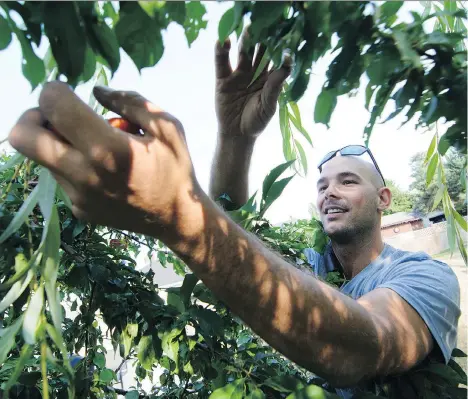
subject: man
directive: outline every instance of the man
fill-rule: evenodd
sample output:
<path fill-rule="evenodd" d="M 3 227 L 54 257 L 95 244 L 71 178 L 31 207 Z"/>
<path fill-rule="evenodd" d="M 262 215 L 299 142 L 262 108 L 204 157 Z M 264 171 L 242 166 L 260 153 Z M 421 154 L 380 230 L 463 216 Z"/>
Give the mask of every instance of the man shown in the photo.
<path fill-rule="evenodd" d="M 379 234 L 380 213 L 390 204 L 391 193 L 380 182 L 375 170 L 356 156 L 334 156 L 324 163 L 320 181 L 318 204 L 325 227 L 332 240 L 332 246 L 325 258 L 308 253 L 316 271 L 329 267 L 331 259 L 339 261 L 349 281 L 342 292 L 295 268 L 233 222 L 200 187 L 196 178 L 181 123 L 174 117 L 135 93 L 96 88 L 94 94 L 103 106 L 142 127 L 145 136 L 131 135 L 111 127 L 78 98 L 65 84 L 54 82 L 46 85 L 40 95 L 38 108 L 25 112 L 9 134 L 10 144 L 23 154 L 50 169 L 72 200 L 74 215 L 99 224 L 150 235 L 161 240 L 175 252 L 211 290 L 268 343 L 293 361 L 324 378 L 337 387 L 351 387 L 376 376 L 402 372 L 413 367 L 437 347 L 447 359 L 455 343 L 459 296 L 457 279 L 448 267 L 423 255 L 405 254 L 384 246 Z M 286 61 L 281 69 L 272 72 L 264 71 L 256 83 L 249 85 L 263 50 L 259 49 L 257 56 L 241 45 L 238 68 L 231 70 L 227 44 L 216 49 L 217 83 L 217 110 L 220 127 L 210 192 L 212 197 L 227 193 L 240 205 L 247 199 L 247 176 L 255 140 L 274 114 L 277 97 L 290 69 L 290 62 Z M 55 127 L 54 131 L 44 128 L 47 120 Z"/>

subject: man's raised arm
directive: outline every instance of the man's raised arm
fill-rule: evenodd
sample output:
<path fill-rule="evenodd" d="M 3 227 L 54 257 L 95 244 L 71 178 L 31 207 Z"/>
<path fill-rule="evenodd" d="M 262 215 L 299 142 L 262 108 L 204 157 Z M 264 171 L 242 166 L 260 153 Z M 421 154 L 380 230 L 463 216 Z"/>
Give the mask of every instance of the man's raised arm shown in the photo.
<path fill-rule="evenodd" d="M 113 128 L 78 98 L 65 83 L 52 82 L 45 85 L 39 100 L 39 108 L 28 111 L 22 116 L 9 135 L 10 144 L 20 152 L 49 169 L 70 197 L 75 216 L 98 224 L 154 236 L 170 247 L 214 293 L 268 343 L 293 361 L 339 386 L 348 386 L 375 375 L 406 370 L 425 357 L 430 349 L 430 334 L 413 309 L 389 289 L 360 301 L 355 301 L 313 277 L 298 270 L 268 249 L 256 238 L 239 227 L 203 192 L 195 176 L 182 125 L 177 119 L 135 93 L 96 89 L 95 96 L 102 105 L 142 128 L 145 136 L 135 136 Z M 55 130 L 44 128 L 49 121 Z"/>
<path fill-rule="evenodd" d="M 275 113 L 277 100 L 283 84 L 291 69 L 291 59 L 286 57 L 281 69 L 270 71 L 267 66 L 252 85 L 250 84 L 263 56 L 265 49 L 259 46 L 255 55 L 255 46 L 248 46 L 248 36 L 245 32 L 240 43 L 237 69 L 233 71 L 229 59 L 230 42 L 228 41 L 223 45 L 217 42 L 215 52 L 216 76 L 216 110 L 219 126 L 216 149 L 212 165 L 210 183 L 210 197 L 215 200 L 225 193 L 232 199 L 234 209 L 242 205 L 248 200 L 248 178 L 251 159 L 256 139 L 265 128 Z"/>

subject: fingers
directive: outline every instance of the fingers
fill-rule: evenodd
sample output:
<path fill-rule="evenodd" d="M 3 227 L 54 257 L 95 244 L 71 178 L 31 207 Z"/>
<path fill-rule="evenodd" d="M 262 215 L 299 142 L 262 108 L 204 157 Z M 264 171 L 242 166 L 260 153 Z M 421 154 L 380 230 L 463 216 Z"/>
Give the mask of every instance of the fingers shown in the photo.
<path fill-rule="evenodd" d="M 51 82 L 46 84 L 40 95 L 39 102 L 39 109 L 44 116 L 64 138 L 76 148 L 84 153 L 88 152 L 94 145 L 108 143 L 112 138 L 112 129 L 109 128 L 108 124 L 77 96 L 66 84 L 59 82 Z"/>
<path fill-rule="evenodd" d="M 229 56 L 229 52 L 231 45 L 229 38 L 227 38 L 223 46 L 219 41 L 216 42 L 215 53 L 215 64 L 216 78 L 220 79 L 228 77 L 232 72 L 232 68 L 230 62 Z"/>
<path fill-rule="evenodd" d="M 248 70 L 252 68 L 252 64 L 255 50 L 255 46 L 251 45 L 251 41 L 250 37 L 248 33 L 248 28 L 243 33 L 240 40 L 239 50 L 238 65 L 238 69 L 243 70 Z"/>
<path fill-rule="evenodd" d="M 97 100 L 106 108 L 122 116 L 129 121 L 141 127 L 145 133 L 150 135 L 159 139 L 167 140 L 168 132 L 172 129 L 167 129 L 162 125 L 171 124 L 175 126 L 178 132 L 184 135 L 183 128 L 180 122 L 171 115 L 152 103 L 136 92 L 116 91 L 105 87 L 99 86 L 94 88 L 94 94 Z"/>
<path fill-rule="evenodd" d="M 292 58 L 288 55 L 284 57 L 283 65 L 279 69 L 272 71 L 269 75 L 264 87 L 262 95 L 262 100 L 263 100 L 265 109 L 270 110 L 274 112 L 278 98 L 281 92 L 283 84 L 289 75 L 291 71 L 292 65 Z"/>
<path fill-rule="evenodd" d="M 67 177 L 73 176 L 77 173 L 83 173 L 83 156 L 75 149 L 61 140 L 61 138 L 43 127 L 44 118 L 36 108 L 27 112 L 21 116 L 18 122 L 11 131 L 8 138 L 11 146 L 24 155 L 49 169 L 54 173 Z"/>
<path fill-rule="evenodd" d="M 158 113 L 164 113 L 164 111 L 150 102 L 142 96 L 135 92 L 113 90 L 102 86 L 98 86 L 94 88 L 93 92 L 97 100 L 106 108 L 120 115 L 129 121 L 139 126 L 148 133 L 154 135 L 154 115 Z"/>

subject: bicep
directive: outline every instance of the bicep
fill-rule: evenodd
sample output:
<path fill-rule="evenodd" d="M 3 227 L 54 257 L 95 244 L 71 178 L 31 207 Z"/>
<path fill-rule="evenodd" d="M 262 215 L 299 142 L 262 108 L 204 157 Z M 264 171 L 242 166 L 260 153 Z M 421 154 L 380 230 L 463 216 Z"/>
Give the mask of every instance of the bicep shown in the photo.
<path fill-rule="evenodd" d="M 378 288 L 359 298 L 357 302 L 368 311 L 372 318 L 379 339 L 379 355 L 377 373 L 383 375 L 403 372 L 413 367 L 425 358 L 432 350 L 434 343 L 433 338 L 426 324 L 417 311 L 396 292 L 388 288 Z"/>

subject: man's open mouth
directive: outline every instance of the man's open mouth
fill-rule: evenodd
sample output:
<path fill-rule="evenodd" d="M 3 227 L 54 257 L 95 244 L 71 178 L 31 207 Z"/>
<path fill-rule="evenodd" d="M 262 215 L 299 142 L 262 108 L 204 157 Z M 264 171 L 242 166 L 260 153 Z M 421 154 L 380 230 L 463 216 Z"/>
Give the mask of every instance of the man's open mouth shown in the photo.
<path fill-rule="evenodd" d="M 326 215 L 335 214 L 343 213 L 347 212 L 347 210 L 342 208 L 335 207 L 325 208 L 325 213 Z"/>

